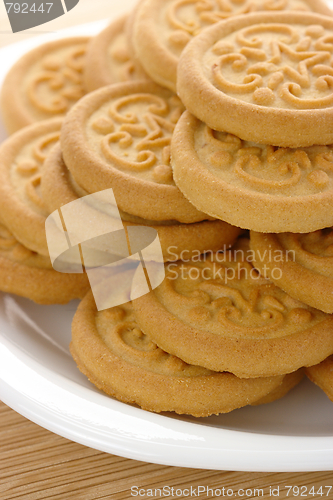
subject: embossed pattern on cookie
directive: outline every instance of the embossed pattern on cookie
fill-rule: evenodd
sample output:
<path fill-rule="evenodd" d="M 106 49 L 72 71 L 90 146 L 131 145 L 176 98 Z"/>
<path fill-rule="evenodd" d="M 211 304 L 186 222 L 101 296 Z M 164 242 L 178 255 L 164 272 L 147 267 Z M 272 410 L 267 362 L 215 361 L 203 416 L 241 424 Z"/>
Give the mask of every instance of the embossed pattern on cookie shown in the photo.
<path fill-rule="evenodd" d="M 65 119 L 61 135 L 61 139 L 64 161 L 77 183 L 89 192 L 95 192 L 109 187 L 113 188 L 119 208 L 133 215 L 152 220 L 177 220 L 181 222 L 195 222 L 209 218 L 195 209 L 183 196 L 174 183 L 170 161 L 170 143 L 176 124 L 184 110 L 182 103 L 174 93 L 150 82 L 142 81 L 115 85 L 100 89 L 84 97 L 70 112 Z"/>
<path fill-rule="evenodd" d="M 190 111 L 216 130 L 227 130 L 243 139 L 278 146 L 301 147 L 316 144 L 332 144 L 333 134 L 324 127 L 330 127 L 333 103 L 332 78 L 333 46 L 330 42 L 333 32 L 333 18 L 310 14 L 293 13 L 289 14 L 252 14 L 214 25 L 189 44 L 182 56 L 179 67 L 178 93 Z M 203 97 L 198 103 L 199 90 Z M 204 119 L 210 115 L 209 121 Z M 202 93 L 202 87 L 207 91 Z"/>
<path fill-rule="evenodd" d="M 242 140 L 234 135 L 223 132 L 216 132 L 186 111 L 177 125 L 172 141 L 173 172 L 176 183 L 187 198 L 199 209 L 239 227 L 264 232 L 284 232 L 288 231 L 298 233 L 314 231 L 333 224 L 333 213 L 330 200 L 333 194 L 333 146 L 314 146 L 303 148 L 280 148 Z"/>
<path fill-rule="evenodd" d="M 134 80 L 142 79 L 147 77 L 143 69 L 131 59 L 127 45 L 127 41 L 125 31 L 125 27 L 128 16 L 123 16 L 112 23 L 98 35 L 92 39 L 88 46 L 84 71 L 84 84 L 86 89 L 90 92 L 101 87 L 115 83 Z"/>
<path fill-rule="evenodd" d="M 294 371 L 301 367 L 315 364 L 314 358 L 325 359 L 333 350 L 332 317 L 314 309 L 292 298 L 262 276 L 252 266 L 247 242 L 241 240 L 240 244 L 224 254 L 210 255 L 197 262 L 180 262 L 171 266 L 166 266 L 166 278 L 160 286 L 145 296 L 132 301 L 138 322 L 143 331 L 162 348 L 190 363 L 197 364 L 219 371 L 229 371 L 241 377 L 258 377 L 264 374 L 275 375 Z"/>
<path fill-rule="evenodd" d="M 30 249 L 47 256 L 48 252 L 45 233 L 45 220 L 49 213 L 42 198 L 40 189 L 41 179 L 41 170 L 47 155 L 59 140 L 62 119 L 56 118 L 26 127 L 7 139 L 0 147 L 0 202 L 1 218 L 17 239 Z"/>
<path fill-rule="evenodd" d="M 309 305 L 327 313 L 333 314 L 333 228 L 328 228 L 323 230 L 305 234 L 282 233 L 278 235 L 272 234 L 267 235 L 251 232 L 251 247 L 254 251 L 255 261 L 254 265 L 268 278 L 291 295 Z M 280 252 L 281 259 L 276 260 L 271 258 L 272 252 Z"/>
<path fill-rule="evenodd" d="M 260 11 L 272 12 L 291 11 L 289 10 L 308 12 L 314 11 L 326 15 L 332 15 L 325 2 L 314 0 L 203 0 L 147 0 L 139 6 L 135 15 L 133 35 L 133 44 L 144 67 L 153 80 L 173 90 L 176 90 L 176 82 L 177 66 L 180 55 L 187 44 L 204 29 L 220 21 L 234 17 Z M 161 56 L 164 60 L 161 65 Z"/>
<path fill-rule="evenodd" d="M 88 37 L 79 37 L 75 38 L 68 38 L 48 43 L 34 49 L 26 54 L 11 68 L 4 81 L 1 93 L 1 107 L 5 125 L 10 134 L 23 127 L 38 121 L 65 115 L 68 111 L 86 92 L 83 86 L 83 73 L 86 50 L 89 39 Z"/>
<path fill-rule="evenodd" d="M 229 412 L 233 409 L 252 403 L 260 399 L 259 393 L 266 394 L 284 387 L 285 380 L 282 376 L 260 378 L 253 380 L 242 380 L 229 373 L 216 373 L 201 367 L 190 365 L 161 349 L 148 337 L 142 332 L 138 325 L 130 303 L 97 313 L 91 293 L 81 303 L 73 321 L 72 332 L 71 352 L 79 368 L 98 388 L 124 402 L 135 403 L 148 410 L 157 412 L 172 411 L 200 416 Z"/>

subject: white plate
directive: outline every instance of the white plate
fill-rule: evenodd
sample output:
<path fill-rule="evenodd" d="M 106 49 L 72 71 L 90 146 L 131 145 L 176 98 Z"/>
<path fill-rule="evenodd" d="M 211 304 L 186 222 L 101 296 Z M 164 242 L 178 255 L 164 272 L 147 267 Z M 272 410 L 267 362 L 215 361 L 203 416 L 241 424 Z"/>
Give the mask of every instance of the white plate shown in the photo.
<path fill-rule="evenodd" d="M 244 408 L 225 415 L 200 419 L 181 417 L 172 414 L 156 415 L 119 402 L 98 391 L 78 370 L 69 353 L 70 327 L 77 303 L 71 303 L 66 306 L 39 306 L 25 299 L 2 294 L 0 298 L 0 397 L 6 404 L 36 423 L 64 437 L 99 450 L 130 458 L 162 464 L 189 467 L 226 470 L 253 471 L 314 471 L 333 469 L 333 406 L 323 392 L 306 380 L 282 400 L 265 406 Z M 68 35 L 95 34 L 105 23 L 95 23 L 19 43 L 0 50 L 0 83 L 12 63 L 26 51 L 47 40 Z M 0 141 L 6 137 L 0 123 Z"/>

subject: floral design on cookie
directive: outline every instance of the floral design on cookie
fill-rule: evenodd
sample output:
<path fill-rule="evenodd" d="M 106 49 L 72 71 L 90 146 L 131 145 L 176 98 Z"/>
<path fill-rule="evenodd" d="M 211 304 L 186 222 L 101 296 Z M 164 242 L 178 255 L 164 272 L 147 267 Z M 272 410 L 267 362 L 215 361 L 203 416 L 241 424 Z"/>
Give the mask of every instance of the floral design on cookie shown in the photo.
<path fill-rule="evenodd" d="M 12 67 L 6 77 L 2 88 L 1 101 L 3 116 L 7 130 L 12 133 L 23 127 L 38 121 L 66 115 L 68 111 L 86 92 L 83 85 L 83 74 L 87 45 L 90 38 L 84 37 L 69 38 L 47 43 L 27 53 Z"/>
<path fill-rule="evenodd" d="M 166 99 L 157 95 L 141 93 L 123 97 L 115 100 L 104 109 L 93 114 L 88 123 L 88 129 L 91 135 L 90 144 L 94 141 L 99 143 L 101 152 L 106 160 L 134 173 L 147 171 L 146 178 L 157 183 L 168 184 L 174 184 L 170 162 L 170 144 L 175 125 L 185 109 L 178 97 L 174 95 Z"/>
<path fill-rule="evenodd" d="M 17 157 L 12 169 L 11 177 L 14 184 L 21 195 L 33 210 L 43 215 L 48 215 L 45 205 L 40 193 L 41 175 L 42 167 L 49 151 L 59 141 L 60 135 L 60 128 L 59 131 L 50 133 L 38 138 L 23 149 Z"/>
<path fill-rule="evenodd" d="M 318 192 L 323 192 L 333 188 L 333 146 L 314 146 L 302 149 L 282 148 L 243 141 L 232 134 L 214 131 L 207 126 L 202 124 L 196 135 L 201 144 L 198 147 L 198 157 L 212 165 L 212 170 L 216 170 L 225 181 L 238 182 L 241 187 L 251 186 L 252 189 L 262 192 L 272 192 L 284 194 L 297 195 L 297 191 L 303 196 Z"/>
<path fill-rule="evenodd" d="M 308 12 L 313 11 L 330 16 L 331 12 L 324 2 L 316 0 L 187 0 L 148 0 L 138 7 L 134 20 L 133 44 L 144 67 L 153 80 L 173 90 L 176 88 L 176 82 L 177 64 L 183 50 L 189 42 L 206 28 L 221 21 L 240 15 L 247 15 L 254 12 L 263 11 L 274 13 L 290 10 Z M 163 56 L 163 63 L 160 62 Z"/>
<path fill-rule="evenodd" d="M 333 228 L 327 228 L 322 230 L 304 234 L 283 233 L 279 234 L 263 234 L 251 232 L 251 244 L 255 257 L 255 265 L 262 273 L 292 296 L 311 306 L 328 313 L 333 313 Z M 272 262 L 268 253 L 276 250 L 280 251 L 282 258 L 277 262 Z M 279 279 L 275 279 L 279 270 Z"/>
<path fill-rule="evenodd" d="M 202 367 L 189 364 L 158 347 L 139 327 L 130 302 L 120 306 L 103 311 L 97 312 L 91 292 L 82 301 L 74 318 L 72 326 L 72 339 L 70 350 L 79 368 L 98 388 L 124 402 L 137 404 L 143 408 L 155 412 L 170 411 L 204 417 L 212 414 L 225 413 L 248 404 L 266 402 L 279 398 L 300 380 L 299 375 L 292 379 L 282 376 L 242 380 L 229 373 L 217 373 Z M 268 398 L 263 400 L 259 393 Z"/>
<path fill-rule="evenodd" d="M 203 60 L 203 64 L 207 63 L 211 68 L 211 81 L 219 89 L 228 95 L 235 96 L 241 100 L 262 106 L 292 109 L 308 109 L 332 106 L 333 102 L 333 95 L 331 89 L 333 81 L 332 65 L 333 61 L 333 46 L 330 42 L 332 35 L 332 30 L 325 30 L 322 25 L 303 26 L 272 23 L 273 24 L 257 25 L 245 28 L 225 37 L 222 41 L 218 41 L 206 54 Z"/>
<path fill-rule="evenodd" d="M 311 13 L 283 12 L 275 14 L 251 14 L 216 24 L 194 39 L 185 49 L 180 60 L 178 75 L 178 93 L 189 111 L 216 130 L 226 130 L 245 140 L 285 147 L 305 147 L 315 144 L 324 145 L 333 143 L 331 128 L 333 97 L 332 87 L 333 81 L 332 65 L 333 61 L 333 46 L 330 41 L 333 33 L 333 18 Z"/>
<path fill-rule="evenodd" d="M 97 329 L 101 332 L 101 337 L 104 341 L 107 347 L 123 359 L 133 363 L 134 359 L 138 365 L 144 369 L 153 371 L 162 375 L 171 376 L 177 376 L 189 377 L 212 374 L 212 372 L 201 367 L 189 365 L 180 359 L 174 356 L 169 354 L 161 349 L 141 331 L 137 324 L 131 303 L 129 303 L 98 313 L 96 320 Z"/>
<path fill-rule="evenodd" d="M 176 124 L 184 110 L 183 104 L 174 93 L 149 81 L 137 81 L 103 87 L 85 96 L 68 114 L 64 122 L 61 133 L 61 144 L 64 162 L 78 185 L 90 194 L 110 187 L 113 189 L 118 206 L 122 211 L 144 219 L 162 221 L 171 220 L 186 223 L 197 222 L 211 218 L 205 214 L 198 211 L 185 198 L 174 183 L 170 159 L 170 144 Z"/>
<path fill-rule="evenodd" d="M 42 170 L 46 157 L 59 140 L 62 118 L 55 118 L 26 127 L 7 139 L 1 146 L 0 151 L 0 198 L 1 218 L 9 229 L 22 244 L 34 251 L 45 256 L 49 256 L 45 232 L 45 220 L 49 214 L 41 194 L 41 178 Z"/>
<path fill-rule="evenodd" d="M 287 148 L 263 145 L 255 142 L 242 140 L 230 133 L 215 131 L 186 111 L 176 126 L 172 141 L 172 158 L 174 179 L 177 185 L 187 198 L 198 208 L 233 225 L 265 233 L 270 232 L 278 233 L 288 231 L 296 233 L 315 231 L 333 223 L 333 214 L 330 201 L 333 191 L 333 146 L 313 146 L 301 148 Z M 192 176 L 187 175 L 190 167 Z"/>
<path fill-rule="evenodd" d="M 315 363 L 314 358 L 325 359 L 333 347 L 333 335 L 331 330 L 333 318 L 293 298 L 261 275 L 252 265 L 253 255 L 249 248 L 247 240 L 241 239 L 233 249 L 224 253 L 210 254 L 189 262 L 178 262 L 166 266 L 166 278 L 162 284 L 150 293 L 133 301 L 133 305 L 138 322 L 143 331 L 164 350 L 180 357 L 188 363 L 197 364 L 216 371 L 229 371 L 240 377 L 258 377 L 264 374 L 274 375 L 292 372 L 303 366 L 309 366 Z"/>
<path fill-rule="evenodd" d="M 82 75 L 84 67 L 84 61 L 86 50 L 86 43 L 67 49 L 65 53 L 59 52 L 53 55 L 47 55 L 39 61 L 40 67 L 35 69 L 34 73 L 29 80 L 27 95 L 33 105 L 43 113 L 58 114 L 65 114 L 75 102 L 81 98 L 85 93 L 82 83 Z"/>

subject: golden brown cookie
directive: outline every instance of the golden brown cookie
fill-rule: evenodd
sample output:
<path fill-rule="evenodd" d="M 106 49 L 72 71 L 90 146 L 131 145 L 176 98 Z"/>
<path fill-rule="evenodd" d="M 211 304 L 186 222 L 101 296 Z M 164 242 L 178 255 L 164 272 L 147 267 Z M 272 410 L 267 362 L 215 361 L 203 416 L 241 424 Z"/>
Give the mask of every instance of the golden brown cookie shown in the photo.
<path fill-rule="evenodd" d="M 124 305 L 98 312 L 90 292 L 81 303 L 72 323 L 72 341 L 70 347 L 71 353 L 79 368 L 98 388 L 124 402 L 136 404 L 147 410 L 156 412 L 171 411 L 181 414 L 189 414 L 200 417 L 229 412 L 237 408 L 253 403 L 270 392 L 279 389 L 286 383 L 284 377 L 272 377 L 249 380 L 242 380 L 229 373 L 215 373 L 202 367 L 190 365 L 160 349 L 139 328 L 130 302 Z"/>
<path fill-rule="evenodd" d="M 333 46 L 330 41 L 333 35 L 333 18 L 312 13 L 281 12 L 252 14 L 236 17 L 208 28 L 187 45 L 179 61 L 177 91 L 188 110 L 213 129 L 232 133 L 244 140 L 284 147 L 306 147 L 316 144 L 325 145 L 333 143 L 333 101 L 332 78 Z"/>
<path fill-rule="evenodd" d="M 123 16 L 112 23 L 98 35 L 92 38 L 88 46 L 84 71 L 84 85 L 87 91 L 90 92 L 104 86 L 120 82 L 148 78 L 143 69 L 139 67 L 137 63 L 135 65 L 130 57 L 125 32 L 125 27 L 128 16 Z"/>
<path fill-rule="evenodd" d="M 275 389 L 267 395 L 262 398 L 254 403 L 252 403 L 252 406 L 257 406 L 263 404 L 267 404 L 273 402 L 282 398 L 294 388 L 303 380 L 305 373 L 304 369 L 301 368 L 295 372 L 285 376 L 281 385 Z"/>
<path fill-rule="evenodd" d="M 89 37 L 76 37 L 58 40 L 44 44 L 27 53 L 11 68 L 4 81 L 1 94 L 1 110 L 4 123 L 8 133 L 12 133 L 35 122 L 65 115 L 72 105 L 86 93 L 83 87 L 83 73 L 85 53 Z"/>
<path fill-rule="evenodd" d="M 327 395 L 333 403 L 333 356 L 331 356 L 318 365 L 310 367 L 306 369 L 306 374 L 310 380 L 320 387 Z"/>
<path fill-rule="evenodd" d="M 0 224 L 0 290 L 4 292 L 13 293 L 30 299 L 40 304 L 64 304 L 73 299 L 79 298 L 83 298 L 89 290 L 89 283 L 86 274 L 64 274 L 53 270 L 50 259 L 30 250 L 19 243 L 6 227 Z"/>
<path fill-rule="evenodd" d="M 198 211 L 190 204 L 174 184 L 170 162 L 170 143 L 174 128 L 184 109 L 178 97 L 171 92 L 147 81 L 113 85 L 97 90 L 84 97 L 68 114 L 62 128 L 61 141 L 64 161 L 77 183 L 88 192 L 92 193 L 112 187 L 119 209 L 148 220 L 175 220 L 186 223 L 197 222 L 210 217 Z"/>
<path fill-rule="evenodd" d="M 324 228 L 333 224 L 332 198 L 333 194 L 333 146 L 315 146 L 299 149 L 279 148 L 246 141 L 228 133 L 214 131 L 186 111 L 177 124 L 172 141 L 172 159 L 174 179 L 178 187 L 196 208 L 236 226 L 261 232 L 285 232 L 304 233 Z"/>
<path fill-rule="evenodd" d="M 153 227 L 158 233 L 165 261 L 172 261 L 180 259 L 191 258 L 195 255 L 199 255 L 205 251 L 216 251 L 231 246 L 239 235 L 241 230 L 222 221 L 205 221 L 189 224 L 184 224 L 173 221 L 150 221 L 136 217 L 124 212 L 120 211 L 124 226 L 136 225 Z M 56 145 L 49 154 L 43 166 L 41 188 L 42 196 L 46 203 L 50 213 L 64 205 L 89 194 L 75 183 L 63 160 L 60 145 Z"/>
<path fill-rule="evenodd" d="M 62 119 L 56 118 L 51 120 L 34 124 L 19 131 L 2 143 L 0 147 L 0 207 L 1 219 L 9 229 L 21 243 L 30 249 L 46 256 L 49 256 L 45 232 L 45 221 L 49 213 L 40 194 L 41 168 L 49 151 L 59 140 Z"/>
<path fill-rule="evenodd" d="M 204 29 L 220 21 L 243 14 L 260 11 L 267 11 L 275 14 L 283 10 L 314 11 L 328 16 L 332 13 L 324 1 L 320 0 L 232 0 L 223 1 L 215 0 L 203 2 L 198 0 L 192 1 L 168 0 L 147 0 L 140 3 L 134 16 L 133 44 L 140 59 L 147 73 L 158 83 L 176 91 L 177 67 L 181 53 L 189 42 Z"/>
<path fill-rule="evenodd" d="M 166 266 L 166 278 L 161 285 L 148 294 L 132 301 L 138 323 L 143 332 L 149 336 L 159 347 L 179 357 L 188 363 L 199 365 L 217 371 L 228 371 L 242 378 L 269 376 L 290 373 L 303 366 L 310 366 L 324 359 L 333 352 L 333 317 L 310 307 L 292 298 L 260 275 L 246 259 L 249 249 L 247 240 L 242 239 L 234 249 L 224 253 L 206 256 L 197 262 L 170 264 Z"/>
<path fill-rule="evenodd" d="M 264 234 L 251 232 L 251 248 L 253 252 L 253 264 L 260 272 L 293 297 L 309 305 L 327 313 L 333 314 L 333 228 L 300 235 L 288 233 L 277 234 Z"/>

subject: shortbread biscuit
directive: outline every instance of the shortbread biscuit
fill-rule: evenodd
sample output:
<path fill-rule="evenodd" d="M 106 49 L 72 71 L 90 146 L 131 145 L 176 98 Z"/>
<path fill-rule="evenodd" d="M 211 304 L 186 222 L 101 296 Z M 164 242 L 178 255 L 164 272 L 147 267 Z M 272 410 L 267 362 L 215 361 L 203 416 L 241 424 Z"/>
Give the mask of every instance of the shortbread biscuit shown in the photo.
<path fill-rule="evenodd" d="M 21 243 L 30 249 L 48 257 L 48 250 L 45 231 L 45 221 L 49 213 L 40 194 L 41 170 L 47 154 L 59 140 L 60 130 L 62 122 L 61 117 L 34 124 L 19 131 L 2 143 L 0 147 L 0 207 L 1 219 L 9 229 Z"/>
<path fill-rule="evenodd" d="M 310 380 L 320 387 L 327 395 L 333 403 L 333 356 L 331 356 L 318 365 L 310 367 L 306 369 L 306 374 Z"/>
<path fill-rule="evenodd" d="M 285 376 L 281 385 L 265 396 L 259 400 L 252 404 L 252 406 L 257 406 L 263 404 L 267 404 L 273 402 L 282 398 L 298 385 L 303 379 L 305 375 L 305 370 L 301 368 L 295 372 Z"/>
<path fill-rule="evenodd" d="M 71 274 L 59 273 L 53 269 L 49 257 L 40 255 L 30 250 L 19 243 L 6 227 L 0 224 L 0 291 L 11 293 L 28 298 L 40 304 L 64 304 L 73 299 L 79 298 L 83 298 L 89 290 L 89 282 L 86 274 Z"/>
<path fill-rule="evenodd" d="M 166 278 L 161 285 L 148 294 L 132 301 L 138 323 L 143 332 L 149 336 L 159 347 L 179 357 L 188 363 L 199 365 L 215 371 L 228 371 L 242 378 L 248 378 L 279 375 L 295 371 L 303 366 L 310 366 L 317 363 L 315 359 L 322 361 L 333 352 L 333 317 L 310 307 L 292 298 L 279 288 L 261 276 L 246 259 L 249 250 L 247 240 L 241 239 L 239 245 L 224 253 L 206 256 L 199 262 L 179 263 L 166 266 Z"/>
<path fill-rule="evenodd" d="M 279 389 L 285 380 L 282 376 L 246 380 L 242 380 L 229 373 L 215 373 L 202 367 L 185 364 L 182 360 L 163 351 L 141 331 L 137 324 L 131 303 L 98 312 L 91 294 L 88 294 L 79 307 L 72 324 L 72 341 L 70 347 L 71 353 L 79 368 L 98 388 L 124 402 L 137 404 L 146 410 L 157 412 L 166 411 L 174 411 L 180 414 L 189 414 L 200 417 L 229 412 L 237 408 L 253 403 L 270 392 Z"/>
<path fill-rule="evenodd" d="M 309 305 L 327 313 L 333 314 L 333 229 L 329 228 L 311 233 L 299 235 L 289 233 L 277 234 L 266 234 L 251 232 L 251 248 L 253 252 L 253 264 L 260 272 L 293 297 Z"/>
<path fill-rule="evenodd" d="M 215 0 L 207 2 L 195 1 L 182 2 L 178 0 L 147 0 L 141 2 L 134 16 L 133 25 L 133 44 L 140 59 L 148 74 L 158 83 L 175 91 L 176 85 L 178 61 L 183 50 L 188 43 L 205 28 L 220 21 L 239 15 L 259 11 L 267 11 L 276 13 L 283 10 L 313 11 L 327 15 L 332 14 L 325 2 L 318 0 L 240 0 L 223 1 Z"/>
<path fill-rule="evenodd" d="M 175 220 L 186 223 L 197 222 L 210 217 L 197 211 L 186 199 L 174 184 L 170 162 L 170 143 L 175 125 L 184 109 L 179 99 L 175 94 L 152 83 L 143 81 L 113 85 L 100 89 L 84 97 L 68 114 L 62 128 L 61 141 L 64 161 L 77 183 L 88 192 L 92 193 L 112 187 L 119 208 L 124 211 L 149 220 Z"/>
<path fill-rule="evenodd" d="M 333 195 L 333 146 L 316 146 L 300 149 L 288 149 L 262 145 L 242 140 L 231 134 L 214 131 L 186 111 L 177 124 L 172 141 L 172 159 L 174 179 L 178 187 L 197 209 L 242 228 L 263 232 L 279 233 L 284 232 L 307 233 L 333 225 L 332 199 Z"/>
<path fill-rule="evenodd" d="M 333 143 L 333 100 L 332 81 L 333 45 L 329 42 L 333 36 L 333 18 L 310 13 L 283 12 L 279 13 L 262 13 L 240 16 L 212 26 L 190 42 L 183 52 L 179 62 L 177 87 L 178 93 L 188 110 L 213 129 L 230 132 L 244 140 L 285 147 L 304 147 L 316 144 L 325 145 Z"/>
<path fill-rule="evenodd" d="M 136 225 L 153 227 L 158 233 L 165 262 L 188 258 L 189 259 L 206 251 L 216 251 L 231 246 L 240 234 L 241 230 L 222 221 L 205 221 L 189 224 L 183 224 L 176 221 L 151 221 L 120 211 L 124 226 Z M 45 161 L 42 174 L 41 191 L 50 213 L 62 206 L 89 194 L 77 185 L 63 161 L 60 145 L 56 145 L 50 153 Z"/>
<path fill-rule="evenodd" d="M 85 54 L 89 37 L 72 37 L 50 42 L 42 45 L 25 54 L 11 69 L 4 80 L 1 95 L 1 110 L 4 123 L 8 133 L 12 133 L 35 122 L 65 115 L 73 104 L 81 98 L 85 93 L 83 86 L 83 73 Z"/>
<path fill-rule="evenodd" d="M 130 57 L 129 51 L 127 45 L 127 39 L 125 33 L 125 27 L 128 16 L 123 16 L 112 23 L 98 35 L 92 39 L 88 46 L 84 71 L 84 85 L 87 91 L 90 92 L 104 86 L 120 82 L 148 78 L 143 69 L 139 67 L 138 63 L 134 64 Z"/>

